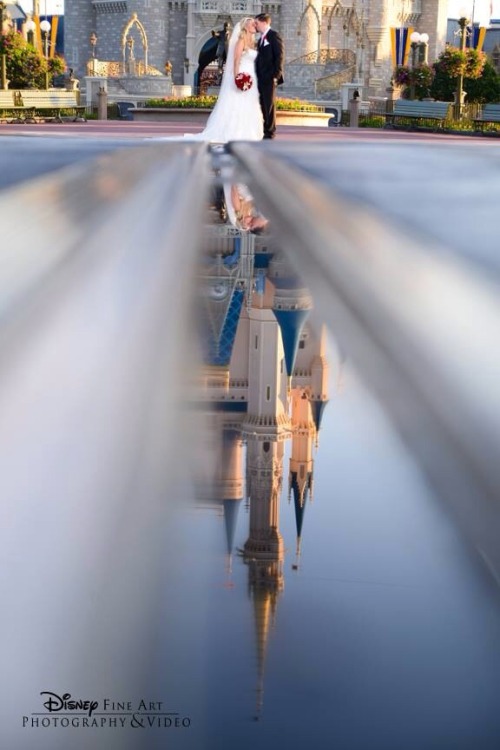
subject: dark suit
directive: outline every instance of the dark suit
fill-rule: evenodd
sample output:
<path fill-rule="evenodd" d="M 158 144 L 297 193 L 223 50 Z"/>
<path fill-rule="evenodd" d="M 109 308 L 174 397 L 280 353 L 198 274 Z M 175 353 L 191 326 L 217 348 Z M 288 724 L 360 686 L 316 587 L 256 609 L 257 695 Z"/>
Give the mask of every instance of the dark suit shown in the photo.
<path fill-rule="evenodd" d="M 283 69 L 284 47 L 282 38 L 277 32 L 269 27 L 263 45 L 259 44 L 255 65 L 261 106 L 264 122 L 264 138 L 273 138 L 276 128 L 276 121 L 275 100 L 276 86 L 283 83 Z"/>

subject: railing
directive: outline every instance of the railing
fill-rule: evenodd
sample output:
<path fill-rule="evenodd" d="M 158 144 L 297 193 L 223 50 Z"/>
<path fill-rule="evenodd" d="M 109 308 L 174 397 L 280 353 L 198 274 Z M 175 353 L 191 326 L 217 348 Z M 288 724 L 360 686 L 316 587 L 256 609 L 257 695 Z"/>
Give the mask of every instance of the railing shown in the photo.
<path fill-rule="evenodd" d="M 178 454 L 187 374 L 193 361 L 191 315 L 198 249 L 201 245 L 209 180 L 217 173 L 247 183 L 279 239 L 314 296 L 318 318 L 329 323 L 339 343 L 383 403 L 440 495 L 447 501 L 495 577 L 500 580 L 500 412 L 498 408 L 500 304 L 496 209 L 500 195 L 496 161 L 467 147 L 467 190 L 463 182 L 464 156 L 459 150 L 390 143 L 316 146 L 282 142 L 274 150 L 241 143 L 210 160 L 203 144 L 148 145 L 101 157 L 25 185 L 0 192 L 0 220 L 2 227 L 0 294 L 0 493 L 5 521 L 0 527 L 0 546 L 4 559 L 2 639 L 19 634 L 23 659 L 16 648 L 4 658 L 3 676 L 10 686 L 2 708 L 10 716 L 34 710 L 26 697 L 26 686 L 46 687 L 42 679 L 56 667 L 56 684 L 69 685 L 76 675 L 86 698 L 98 684 L 112 697 L 121 685 L 133 685 L 139 696 L 165 675 L 156 673 L 165 544 L 182 544 L 175 536 L 175 478 L 187 458 Z M 4 729 L 5 747 L 24 747 L 21 723 L 12 721 Z M 38 738 L 40 750 L 60 750 L 69 746 L 64 732 Z M 123 736 L 112 732 L 107 747 L 123 749 Z M 134 732 L 126 747 L 142 747 L 145 741 Z M 29 222 L 16 220 L 29 205 Z M 464 220 L 478 235 L 464 232 Z"/>
<path fill-rule="evenodd" d="M 342 84 L 351 82 L 355 74 L 356 70 L 355 66 L 350 66 L 343 71 L 319 78 L 314 82 L 315 88 L 315 93 L 318 95 L 331 94 L 338 91 L 338 90 Z"/>
<path fill-rule="evenodd" d="M 216 14 L 220 13 L 239 14 L 249 14 L 250 16 L 253 7 L 249 0 L 199 0 L 196 9 L 198 13 Z"/>
<path fill-rule="evenodd" d="M 330 49 L 322 48 L 321 50 L 312 52 L 287 62 L 287 66 L 297 64 L 306 65 L 319 64 L 324 65 L 330 63 L 342 63 L 346 65 L 354 65 L 356 61 L 356 55 L 351 49 Z"/>
<path fill-rule="evenodd" d="M 489 169 L 481 157 L 474 187 L 475 201 L 470 202 L 470 189 L 463 192 L 460 163 L 456 170 L 449 154 L 400 149 L 396 162 L 391 144 L 369 153 L 368 149 L 331 152 L 320 148 L 297 153 L 296 145 L 282 147 L 275 153 L 233 143 L 232 152 L 241 164 L 242 174 L 259 204 L 266 207 L 266 212 L 283 246 L 314 296 L 318 316 L 332 327 L 340 344 L 379 397 L 443 498 L 447 501 L 493 575 L 500 584 L 500 463 L 497 456 L 500 443 L 500 411 L 491 405 L 497 400 L 494 385 L 500 378 L 500 355 L 495 343 L 500 329 L 500 300 L 496 283 L 500 275 L 494 214 L 484 225 L 484 205 L 495 205 L 500 196 L 495 164 Z M 480 250 L 471 254 L 470 241 L 463 233 L 463 215 L 471 226 L 482 227 Z M 440 179 L 434 190 L 426 179 L 425 202 L 420 188 L 423 174 L 439 173 Z M 401 163 L 406 163 L 404 176 L 399 172 Z M 469 178 L 474 174 L 471 160 Z"/>
<path fill-rule="evenodd" d="M 103 61 L 95 59 L 91 59 L 87 64 L 87 76 L 96 76 L 110 78 L 120 78 L 125 76 L 133 70 L 133 75 L 138 76 L 160 76 L 165 75 L 153 66 L 147 65 L 141 60 L 133 61 L 133 68 L 122 61 Z"/>
<path fill-rule="evenodd" d="M 9 606 L 8 630 L 19 634 L 32 628 L 32 639 L 20 635 L 26 660 L 21 665 L 16 647 L 3 662 L 3 677 L 12 676 L 4 709 L 14 717 L 25 699 L 26 685 L 43 683 L 48 664 L 57 665 L 57 683 L 70 684 L 76 674 L 84 692 L 107 683 L 110 671 L 144 693 L 152 683 L 145 673 L 156 660 L 157 609 L 166 540 L 175 508 L 172 499 L 172 478 L 178 476 L 178 432 L 169 428 L 181 423 L 179 398 L 192 364 L 188 348 L 194 268 L 210 171 L 204 146 L 171 144 L 111 154 L 0 194 L 1 250 L 2 261 L 0 323 L 0 481 L 4 522 L 0 530 L 4 572 L 2 591 L 4 604 Z M 42 750 L 63 750 L 69 740 L 51 734 L 50 738 L 38 737 L 36 745 Z M 25 745 L 13 721 L 2 729 L 5 745 L 12 748 Z M 59 626 L 73 639 L 67 658 L 61 659 Z M 123 748 L 125 740 L 117 734 L 105 742 L 111 750 Z M 30 222 L 16 220 L 25 205 L 30 205 Z M 138 618 L 124 615 L 131 600 L 138 609 Z M 40 585 L 35 584 L 34 568 L 43 563 Z M 28 599 L 20 581 L 33 581 Z M 43 634 L 43 649 L 34 633 Z M 86 618 L 92 612 L 92 628 Z"/>

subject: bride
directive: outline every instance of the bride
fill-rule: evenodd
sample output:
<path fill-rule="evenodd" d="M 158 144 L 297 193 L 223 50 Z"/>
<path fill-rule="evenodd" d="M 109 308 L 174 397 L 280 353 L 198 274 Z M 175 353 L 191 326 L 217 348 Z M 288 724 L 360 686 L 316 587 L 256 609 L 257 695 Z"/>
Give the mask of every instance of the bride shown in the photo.
<path fill-rule="evenodd" d="M 255 59 L 257 55 L 254 38 L 256 27 L 254 19 L 248 17 L 239 22 L 235 26 L 229 43 L 226 62 L 218 99 L 203 131 L 199 134 L 187 136 L 192 139 L 218 143 L 240 140 L 254 141 L 263 139 L 263 118 L 260 104 L 255 67 Z M 251 77 L 252 85 L 246 90 L 240 90 L 235 83 L 235 77 L 240 73 L 246 73 Z"/>

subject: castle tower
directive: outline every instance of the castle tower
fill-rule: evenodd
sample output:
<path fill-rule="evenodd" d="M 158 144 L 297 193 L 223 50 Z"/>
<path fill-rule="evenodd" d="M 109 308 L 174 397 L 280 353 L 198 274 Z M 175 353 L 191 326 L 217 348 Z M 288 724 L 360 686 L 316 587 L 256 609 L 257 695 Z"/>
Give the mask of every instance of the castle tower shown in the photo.
<path fill-rule="evenodd" d="M 329 368 L 326 356 L 326 327 L 322 326 L 318 342 L 318 347 L 316 352 L 313 357 L 311 364 L 311 382 L 310 399 L 313 419 L 317 433 L 319 432 L 324 409 L 328 402 L 329 384 Z"/>
<path fill-rule="evenodd" d="M 243 445 L 241 436 L 235 429 L 224 429 L 222 435 L 222 443 L 216 483 L 216 496 L 223 502 L 227 550 L 227 554 L 231 557 L 234 546 L 234 541 L 238 512 L 244 493 L 243 462 Z"/>
<path fill-rule="evenodd" d="M 300 555 L 303 516 L 306 503 L 308 499 L 312 499 L 313 475 L 313 445 L 316 433 L 316 429 L 312 416 L 310 401 L 306 389 L 296 389 L 292 390 L 292 424 L 293 430 L 289 477 L 289 494 L 293 494 L 297 534 L 297 559 Z"/>
<path fill-rule="evenodd" d="M 298 22 L 297 35 L 300 35 L 301 41 L 301 51 L 302 55 L 311 55 L 316 52 L 319 58 L 321 47 L 322 15 L 322 6 L 323 4 L 321 0 L 309 0 L 304 5 L 304 9 Z"/>
<path fill-rule="evenodd" d="M 290 435 L 289 420 L 287 410 L 287 376 L 285 362 L 285 354 L 279 328 L 275 317 L 270 307 L 269 293 L 262 295 L 255 295 L 255 301 L 248 315 L 248 407 L 247 416 L 242 425 L 243 432 L 249 435 L 259 435 L 261 440 L 283 440 Z"/>
<path fill-rule="evenodd" d="M 248 438 L 247 449 L 247 490 L 250 501 L 249 535 L 244 547 L 244 558 L 249 568 L 249 590 L 253 602 L 257 655 L 256 721 L 260 716 L 263 706 L 265 661 L 272 621 L 275 615 L 278 597 L 284 586 L 283 571 L 284 548 L 283 541 L 279 528 L 279 507 L 282 485 L 284 443 L 280 442 L 270 442 L 259 440 L 256 435 Z"/>
<path fill-rule="evenodd" d="M 312 308 L 312 303 L 309 291 L 301 280 L 293 270 L 283 254 L 276 254 L 269 266 L 269 277 L 275 288 L 273 304 L 273 312 L 280 327 L 285 356 L 286 369 L 288 376 L 292 376 L 296 358 L 300 334 Z"/>

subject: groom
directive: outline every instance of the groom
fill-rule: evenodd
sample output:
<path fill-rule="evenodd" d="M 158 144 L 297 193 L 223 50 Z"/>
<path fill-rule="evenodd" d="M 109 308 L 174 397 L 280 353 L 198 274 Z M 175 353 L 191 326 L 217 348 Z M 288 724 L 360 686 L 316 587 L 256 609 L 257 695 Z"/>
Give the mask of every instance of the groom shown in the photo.
<path fill-rule="evenodd" d="M 271 139 L 275 137 L 276 125 L 275 97 L 277 85 L 283 84 L 283 69 L 284 47 L 283 41 L 280 35 L 270 27 L 271 23 L 271 16 L 265 13 L 261 13 L 254 18 L 257 30 L 261 35 L 255 65 L 264 123 L 264 139 Z"/>

